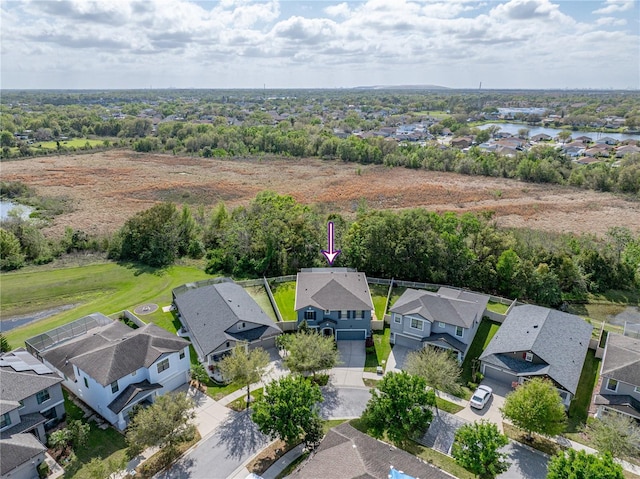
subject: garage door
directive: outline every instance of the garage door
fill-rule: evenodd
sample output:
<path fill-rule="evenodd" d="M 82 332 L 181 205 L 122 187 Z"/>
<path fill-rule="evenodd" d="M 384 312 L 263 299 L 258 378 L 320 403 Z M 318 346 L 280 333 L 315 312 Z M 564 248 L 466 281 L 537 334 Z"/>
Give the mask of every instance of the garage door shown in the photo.
<path fill-rule="evenodd" d="M 407 347 L 413 349 L 418 349 L 422 347 L 422 345 L 421 341 L 420 341 L 410 338 L 404 336 L 396 335 L 395 338 L 395 344 L 401 346 Z"/>
<path fill-rule="evenodd" d="M 336 330 L 336 340 L 365 340 L 367 334 L 366 330 Z"/>
<path fill-rule="evenodd" d="M 513 382 L 518 380 L 518 377 L 515 375 L 501 370 L 485 364 L 483 366 L 483 373 L 485 377 L 496 380 L 502 383 L 510 385 Z"/>

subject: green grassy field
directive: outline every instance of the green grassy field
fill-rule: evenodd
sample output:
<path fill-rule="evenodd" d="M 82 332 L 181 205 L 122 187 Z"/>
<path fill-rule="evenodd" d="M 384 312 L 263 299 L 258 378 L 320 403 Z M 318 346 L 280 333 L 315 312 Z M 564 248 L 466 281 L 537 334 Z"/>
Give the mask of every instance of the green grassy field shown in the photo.
<path fill-rule="evenodd" d="M 505 305 L 504 304 L 491 301 L 489 301 L 487 305 L 487 309 L 494 312 L 501 314 L 506 314 L 506 312 L 509 306 Z"/>
<path fill-rule="evenodd" d="M 80 148 L 85 147 L 87 143 L 92 147 L 99 147 L 104 146 L 104 140 L 99 140 L 80 138 L 59 141 L 61 147 L 66 148 Z M 34 148 L 47 149 L 53 150 L 57 149 L 57 141 L 47 141 L 45 142 L 36 142 L 30 147 Z"/>
<path fill-rule="evenodd" d="M 284 321 L 297 321 L 297 316 L 294 309 L 295 301 L 295 297 L 296 281 L 292 282 L 280 283 L 276 285 L 271 285 L 272 292 L 281 315 Z"/>
<path fill-rule="evenodd" d="M 374 350 L 370 352 L 370 348 L 367 348 L 367 354 L 366 354 L 364 371 L 376 373 L 377 366 L 385 366 L 391 351 L 391 346 L 389 341 L 390 337 L 390 328 L 386 327 L 383 331 L 373 331 L 374 346 Z"/>
<path fill-rule="evenodd" d="M 146 322 L 153 322 L 170 331 L 176 331 L 178 324 L 172 313 L 162 313 L 162 307 L 171 303 L 171 293 L 172 289 L 185 283 L 204 279 L 210 276 L 195 267 L 174 266 L 161 270 L 119 265 L 111 262 L 78 267 L 21 272 L 3 273 L 0 277 L 1 282 L 0 295 L 3 319 L 72 304 L 78 306 L 50 317 L 7 332 L 6 337 L 13 347 L 23 346 L 26 339 L 92 313 L 99 312 L 107 315 L 126 309 L 133 310 L 136 306 L 146 303 L 155 303 L 160 306 L 156 312 L 141 317 Z"/>
<path fill-rule="evenodd" d="M 575 396 L 570 405 L 568 413 L 569 419 L 567 429 L 570 432 L 576 432 L 580 426 L 584 425 L 588 416 L 588 412 L 594 387 L 596 385 L 601 361 L 595 357 L 595 351 L 589 349 L 587 353 L 579 381 Z"/>

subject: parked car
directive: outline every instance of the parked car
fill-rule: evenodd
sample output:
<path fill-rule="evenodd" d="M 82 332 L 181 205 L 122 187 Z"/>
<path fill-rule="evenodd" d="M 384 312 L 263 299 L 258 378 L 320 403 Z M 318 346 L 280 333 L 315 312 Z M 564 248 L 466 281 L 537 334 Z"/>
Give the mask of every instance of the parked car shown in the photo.
<path fill-rule="evenodd" d="M 470 401 L 470 406 L 477 409 L 483 409 L 488 402 L 492 396 L 492 390 L 489 386 L 482 385 L 477 388 L 472 397 Z"/>

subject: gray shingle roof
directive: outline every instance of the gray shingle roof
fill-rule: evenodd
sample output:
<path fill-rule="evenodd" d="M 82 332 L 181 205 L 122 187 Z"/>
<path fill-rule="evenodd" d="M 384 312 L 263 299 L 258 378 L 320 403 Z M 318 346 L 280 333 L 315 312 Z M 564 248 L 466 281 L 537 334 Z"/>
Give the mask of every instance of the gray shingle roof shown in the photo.
<path fill-rule="evenodd" d="M 180 315 L 180 320 L 188 330 L 192 342 L 199 356 L 205 357 L 222 346 L 227 341 L 245 340 L 249 341 L 278 335 L 282 332 L 246 291 L 239 285 L 232 282 L 224 282 L 216 284 L 190 289 L 177 295 L 174 300 Z M 246 327 L 241 330 L 237 329 L 237 323 L 246 323 Z M 251 327 L 256 327 L 255 332 Z"/>
<path fill-rule="evenodd" d="M 140 398 L 147 395 L 151 391 L 162 388 L 162 384 L 153 384 L 146 380 L 128 385 L 107 407 L 116 414 L 118 414 L 126 407 Z"/>
<path fill-rule="evenodd" d="M 58 375 L 27 352 L 23 350 L 18 350 L 6 353 L 0 355 L 0 362 L 3 366 L 0 369 L 0 405 L 1 415 L 9 410 L 16 409 L 10 405 L 32 396 L 38 392 L 62 382 L 62 380 Z M 34 368 L 38 368 L 41 373 L 35 372 Z M 31 363 L 34 363 L 32 368 L 30 368 Z"/>
<path fill-rule="evenodd" d="M 346 310 L 373 310 L 373 305 L 369 288 L 365 274 L 344 269 L 318 268 L 311 271 L 303 271 L 297 274 L 296 294 L 294 307 L 296 311 L 310 306 L 329 311 Z"/>
<path fill-rule="evenodd" d="M 568 391 L 575 394 L 591 337 L 592 326 L 578 316 L 534 305 L 522 305 L 513 308 L 485 350 L 480 356 L 480 361 L 527 375 L 547 375 Z M 514 352 L 530 352 L 535 354 L 546 363 L 548 367 L 538 365 L 522 360 L 516 360 L 505 355 Z"/>
<path fill-rule="evenodd" d="M 329 478 L 352 479 L 388 479 L 391 466 L 413 477 L 424 479 L 451 479 L 450 475 L 406 452 L 386 444 L 360 432 L 347 423 L 343 423 L 329 431 L 314 454 L 306 461 L 302 463 L 290 477 L 294 479 L 322 479 Z"/>
<path fill-rule="evenodd" d="M 619 381 L 636 386 L 640 386 L 640 339 L 609 333 L 607 339 L 606 349 L 603 361 L 601 374 Z"/>
<path fill-rule="evenodd" d="M 1 438 L 0 441 L 0 450 L 3 452 L 0 455 L 0 475 L 4 475 L 10 472 L 17 467 L 34 458 L 45 451 L 46 447 L 41 444 L 31 433 L 23 433 Z"/>
<path fill-rule="evenodd" d="M 456 326 L 467 328 L 472 327 L 474 319 L 480 320 L 485 310 L 489 300 L 489 296 L 471 292 L 442 287 L 435 293 L 423 290 L 407 289 L 390 310 L 391 312 L 406 315 L 418 315 L 431 322 L 439 321 Z"/>
<path fill-rule="evenodd" d="M 130 328 L 122 323 L 116 321 L 110 325 L 90 330 L 88 334 L 80 336 L 47 350 L 42 353 L 42 357 L 70 378 L 75 378 L 72 365 L 76 366 L 102 385 L 105 386 L 143 367 L 149 367 L 164 354 L 180 351 L 187 346 L 189 342 L 153 324 L 148 324 L 135 330 Z"/>

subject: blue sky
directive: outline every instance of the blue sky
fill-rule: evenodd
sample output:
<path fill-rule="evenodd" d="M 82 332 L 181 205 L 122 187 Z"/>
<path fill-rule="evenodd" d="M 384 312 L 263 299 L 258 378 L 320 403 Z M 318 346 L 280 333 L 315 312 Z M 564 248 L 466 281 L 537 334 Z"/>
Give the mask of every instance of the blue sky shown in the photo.
<path fill-rule="evenodd" d="M 431 84 L 455 88 L 476 88 L 481 81 L 484 88 L 591 88 L 640 89 L 640 2 L 633 0 L 562 1 L 542 0 L 477 1 L 473 0 L 379 0 L 345 1 L 313 0 L 231 0 L 209 1 L 169 0 L 0 0 L 1 46 L 0 87 L 5 88 L 194 88 L 344 88 L 367 85 Z"/>

